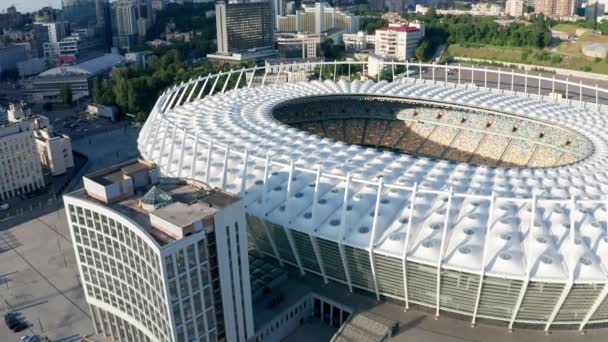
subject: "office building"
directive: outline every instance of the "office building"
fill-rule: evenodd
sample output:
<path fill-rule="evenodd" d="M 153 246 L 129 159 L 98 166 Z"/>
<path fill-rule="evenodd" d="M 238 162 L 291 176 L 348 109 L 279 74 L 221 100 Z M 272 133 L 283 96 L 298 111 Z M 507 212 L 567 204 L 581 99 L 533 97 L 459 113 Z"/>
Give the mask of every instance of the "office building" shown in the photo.
<path fill-rule="evenodd" d="M 36 144 L 34 138 L 34 130 L 36 127 L 36 120 L 31 118 L 26 117 L 20 107 L 11 105 L 8 112 L 8 121 L 0 122 L 0 200 L 5 200 L 9 198 L 28 193 L 37 189 L 44 187 L 44 178 L 40 161 L 38 156 Z"/>
<path fill-rule="evenodd" d="M 273 36 L 274 32 L 273 27 L 271 2 L 265 0 L 248 2 L 230 2 L 221 0 L 216 3 L 216 17 L 217 39 L 218 54 L 222 54 L 226 55 L 251 50 L 273 49 Z"/>
<path fill-rule="evenodd" d="M 84 97 L 90 96 L 92 89 L 93 77 L 106 77 L 114 67 L 126 64 L 125 58 L 119 55 L 113 54 L 107 54 L 100 57 L 89 60 L 75 65 L 56 67 L 45 71 L 25 83 L 25 87 L 24 94 L 28 101 L 39 102 L 62 102 L 61 90 L 66 87 L 70 87 L 74 101 Z"/>
<path fill-rule="evenodd" d="M 540 12 L 546 16 L 556 18 L 569 17 L 574 15 L 575 9 L 575 4 L 576 4 L 574 0 L 535 0 L 535 13 L 539 14 Z"/>
<path fill-rule="evenodd" d="M 44 57 L 45 57 L 50 65 L 60 65 L 66 62 L 73 63 L 82 58 L 91 55 L 92 52 L 99 54 L 102 50 L 102 42 L 96 37 L 93 29 L 79 29 L 74 31 L 68 36 L 64 37 L 61 41 L 53 43 L 44 43 L 43 48 Z"/>
<path fill-rule="evenodd" d="M 524 1 L 522 0 L 507 0 L 505 6 L 505 14 L 509 16 L 516 17 L 522 16 L 525 13 L 524 8 Z"/>
<path fill-rule="evenodd" d="M 112 39 L 112 45 L 115 47 L 128 50 L 136 44 L 142 42 L 151 26 L 154 24 L 155 16 L 152 8 L 152 4 L 151 0 L 120 0 L 111 3 Z"/>
<path fill-rule="evenodd" d="M 96 28 L 97 34 L 101 40 L 106 50 L 109 51 L 112 45 L 112 27 L 111 12 L 111 8 L 109 0 L 96 0 Z"/>
<path fill-rule="evenodd" d="M 356 33 L 343 34 L 343 41 L 345 45 L 345 50 L 351 52 L 355 52 L 364 51 L 370 49 L 374 50 L 376 39 L 376 34 L 368 34 L 364 31 L 360 31 Z"/>
<path fill-rule="evenodd" d="M 283 58 L 316 59 L 318 54 L 321 37 L 319 34 L 312 34 L 300 33 L 296 34 L 290 33 L 282 33 L 277 36 L 277 44 L 279 56 Z"/>
<path fill-rule="evenodd" d="M 386 58 L 391 58 L 397 61 L 404 61 L 415 57 L 415 50 L 421 40 L 424 36 L 424 23 L 416 23 L 414 24 L 391 24 L 387 27 L 381 28 L 376 30 L 375 49 L 376 54 Z"/>
<path fill-rule="evenodd" d="M 277 27 L 279 32 L 299 32 L 320 33 L 337 30 L 338 31 L 343 31 L 347 33 L 356 33 L 359 29 L 359 17 L 339 10 L 331 6 L 325 2 L 318 2 L 313 5 L 309 5 L 303 4 L 301 10 L 297 10 L 295 14 L 291 15 L 286 15 L 278 17 Z"/>
<path fill-rule="evenodd" d="M 596 0 L 596 1 L 591 2 L 587 3 L 587 4 L 585 8 L 585 19 L 588 21 L 595 22 L 593 23 L 598 22 L 598 17 L 602 17 L 604 14 L 605 8 L 605 4 Z"/>
<path fill-rule="evenodd" d="M 138 159 L 87 175 L 83 178 L 84 188 L 64 196 L 64 200 L 79 271 L 96 331 L 117 341 L 215 341 L 220 340 L 245 342 L 254 335 L 245 213 L 243 204 L 239 197 L 209 187 L 203 183 L 175 178 L 161 178 L 158 166 Z"/>
<path fill-rule="evenodd" d="M 63 20 L 68 22 L 76 27 L 85 28 L 94 25 L 96 20 L 96 7 L 95 0 L 62 0 L 62 12 Z"/>
<path fill-rule="evenodd" d="M 59 21 L 60 22 L 40 22 L 34 23 L 33 27 L 34 35 L 34 44 L 36 53 L 38 57 L 44 57 L 44 47 L 46 43 L 54 44 L 59 42 L 70 33 L 70 27 L 68 23 Z"/>

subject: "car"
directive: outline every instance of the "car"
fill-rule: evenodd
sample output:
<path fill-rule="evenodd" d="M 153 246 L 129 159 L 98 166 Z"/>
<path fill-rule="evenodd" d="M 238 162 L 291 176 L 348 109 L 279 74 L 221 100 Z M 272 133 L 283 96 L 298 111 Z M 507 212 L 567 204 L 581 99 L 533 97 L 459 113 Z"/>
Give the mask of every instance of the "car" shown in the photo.
<path fill-rule="evenodd" d="M 10 207 L 11 206 L 7 203 L 3 203 L 5 204 L 0 204 L 0 211 L 5 211 L 9 209 Z M 5 317 L 6 319 L 6 316 Z"/>

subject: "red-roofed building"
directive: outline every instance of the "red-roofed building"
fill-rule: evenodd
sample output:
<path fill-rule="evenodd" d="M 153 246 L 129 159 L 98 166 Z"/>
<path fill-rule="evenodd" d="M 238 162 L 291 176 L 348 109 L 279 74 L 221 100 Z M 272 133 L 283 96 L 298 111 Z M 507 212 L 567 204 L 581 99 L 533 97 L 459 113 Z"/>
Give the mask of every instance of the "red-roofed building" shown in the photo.
<path fill-rule="evenodd" d="M 421 40 L 424 36 L 424 24 L 419 22 L 406 24 L 391 24 L 387 27 L 381 28 L 376 30 L 375 53 L 381 56 L 391 58 L 398 61 L 404 61 L 415 57 L 415 50 Z"/>

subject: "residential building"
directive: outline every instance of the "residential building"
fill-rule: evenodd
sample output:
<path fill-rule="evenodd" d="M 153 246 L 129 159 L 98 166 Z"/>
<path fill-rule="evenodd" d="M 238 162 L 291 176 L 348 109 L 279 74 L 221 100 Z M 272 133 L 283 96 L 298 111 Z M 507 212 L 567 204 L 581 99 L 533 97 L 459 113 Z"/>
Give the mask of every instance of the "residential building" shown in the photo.
<path fill-rule="evenodd" d="M 415 57 L 415 50 L 421 40 L 424 36 L 424 24 L 419 22 L 411 24 L 391 24 L 387 27 L 381 28 L 376 30 L 375 54 L 387 58 L 391 58 L 397 61 L 404 61 Z"/>
<path fill-rule="evenodd" d="M 542 13 L 546 16 L 555 18 L 570 17 L 574 15 L 575 9 L 575 0 L 535 0 L 535 13 Z"/>
<path fill-rule="evenodd" d="M 44 169 L 48 171 L 53 176 L 60 175 L 66 173 L 69 169 L 74 167 L 74 160 L 72 150 L 71 140 L 69 136 L 55 132 L 52 127 L 47 123 L 46 127 L 40 127 L 34 131 L 34 134 L 38 155 Z"/>
<path fill-rule="evenodd" d="M 490 3 L 476 3 L 478 4 L 473 4 L 471 7 L 471 12 L 475 12 L 479 15 L 484 16 L 502 16 L 503 14 L 503 8 L 500 6 L 496 4 Z"/>
<path fill-rule="evenodd" d="M 44 57 L 44 44 L 49 43 L 53 44 L 59 42 L 70 33 L 70 27 L 68 23 L 59 21 L 61 22 L 46 22 L 34 23 L 33 28 L 34 32 L 34 36 L 36 51 L 38 57 Z"/>
<path fill-rule="evenodd" d="M 368 34 L 364 31 L 360 31 L 356 33 L 346 34 L 343 35 L 343 41 L 345 45 L 345 51 L 356 52 L 363 51 L 375 48 L 376 36 L 375 34 Z"/>
<path fill-rule="evenodd" d="M 96 7 L 95 0 L 62 0 L 62 13 L 63 19 L 71 24 L 76 27 L 86 28 L 87 27 L 94 24 L 96 20 Z"/>
<path fill-rule="evenodd" d="M 356 33 L 359 29 L 359 17 L 355 15 L 341 11 L 336 8 L 332 7 L 326 2 L 318 2 L 313 5 L 309 5 L 303 4 L 301 10 L 297 10 L 295 14 L 280 16 L 278 18 L 277 28 L 279 32 L 296 32 L 321 33 L 334 30 L 339 30 L 348 33 Z"/>
<path fill-rule="evenodd" d="M 174 178 L 161 178 L 157 165 L 140 160 L 135 160 L 83 176 L 84 188 L 64 196 L 67 218 L 80 276 L 85 290 L 85 298 L 90 308 L 96 332 L 118 341 L 246 341 L 254 336 L 245 211 L 240 198 L 198 182 Z"/>
<path fill-rule="evenodd" d="M 29 101 L 38 102 L 59 102 L 62 100 L 60 94 L 62 89 L 69 86 L 72 91 L 73 100 L 77 100 L 83 97 L 91 96 L 92 88 L 92 81 L 94 77 L 103 77 L 109 74 L 112 69 L 117 66 L 123 65 L 127 62 L 124 57 L 114 54 L 107 54 L 100 57 L 89 60 L 75 65 L 56 67 L 45 71 L 25 83 L 24 94 Z"/>
<path fill-rule="evenodd" d="M 596 0 L 596 1 L 591 2 L 587 3 L 587 4 L 585 8 L 585 19 L 588 21 L 597 22 L 599 21 L 598 17 L 602 17 L 604 14 L 605 8 L 605 4 Z"/>
<path fill-rule="evenodd" d="M 0 122 L 0 200 L 5 200 L 9 198 L 28 193 L 44 187 L 45 183 L 41 164 L 37 152 L 37 147 L 34 138 L 35 120 L 26 117 L 20 107 L 11 105 L 8 112 L 8 121 Z"/>
<path fill-rule="evenodd" d="M 143 41 L 148 31 L 155 21 L 155 15 L 152 6 L 152 0 L 119 0 L 111 4 L 111 15 L 113 35 L 112 44 L 115 47 L 128 50 L 136 44 Z"/>
<path fill-rule="evenodd" d="M 318 34 L 310 34 L 300 33 L 296 34 L 290 33 L 277 34 L 277 44 L 279 56 L 282 58 L 293 58 L 312 59 L 316 59 L 318 54 L 319 46 L 321 42 L 321 36 Z"/>
<path fill-rule="evenodd" d="M 505 14 L 509 16 L 516 17 L 522 16 L 525 12 L 524 7 L 524 1 L 522 0 L 507 0 L 505 6 Z"/>
<path fill-rule="evenodd" d="M 45 57 L 50 65 L 59 65 L 68 62 L 72 63 L 94 51 L 100 53 L 103 49 L 102 41 L 95 36 L 94 30 L 90 29 L 79 29 L 74 31 L 68 36 L 63 38 L 61 41 L 53 43 L 44 43 L 43 49 Z"/>

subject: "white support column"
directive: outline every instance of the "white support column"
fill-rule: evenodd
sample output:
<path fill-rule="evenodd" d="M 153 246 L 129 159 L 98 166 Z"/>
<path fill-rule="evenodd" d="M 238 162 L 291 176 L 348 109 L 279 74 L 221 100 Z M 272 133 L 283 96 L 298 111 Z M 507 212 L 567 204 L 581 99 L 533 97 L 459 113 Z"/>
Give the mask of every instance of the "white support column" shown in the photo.
<path fill-rule="evenodd" d="M 566 92 L 565 90 L 566 103 L 569 103 L 569 79 L 567 76 L 566 81 Z"/>
<path fill-rule="evenodd" d="M 544 331 L 548 331 L 558 313 L 560 309 L 567 297 L 573 285 L 573 284 L 570 280 L 569 282 L 565 284 L 561 294 L 545 326 Z"/>
<path fill-rule="evenodd" d="M 383 188 L 383 178 L 380 178 L 378 182 L 378 186 L 375 205 L 374 208 L 374 216 L 373 216 L 371 233 L 369 245 L 368 244 L 369 252 L 370 266 L 371 268 L 374 286 L 375 291 L 377 300 L 380 301 L 380 296 L 378 288 L 377 279 L 375 268 L 374 257 L 373 252 L 375 244 L 375 236 L 377 228 L 377 223 L 380 209 L 381 199 Z"/>
<path fill-rule="evenodd" d="M 216 75 L 212 87 L 210 91 L 209 96 L 213 95 L 213 93 L 216 87 L 220 77 L 222 76 L 222 73 L 220 73 Z"/>
<path fill-rule="evenodd" d="M 588 312 L 579 326 L 578 330 L 580 331 L 583 330 L 589 321 L 593 316 L 599 307 L 605 300 L 608 295 L 608 283 L 604 285 L 602 291 L 601 291 Z"/>
<path fill-rule="evenodd" d="M 157 164 L 161 164 L 162 162 L 162 156 L 164 152 L 165 144 L 168 135 L 169 127 L 167 123 L 166 125 L 163 134 L 162 142 L 161 143 L 161 147 L 159 151 L 158 158 L 159 163 Z"/>
<path fill-rule="evenodd" d="M 175 87 L 172 87 L 166 94 L 166 98 L 162 106 L 161 107 L 161 111 L 163 112 L 168 108 L 170 103 L 171 103 L 172 99 L 175 95 L 174 91 Z"/>
<path fill-rule="evenodd" d="M 235 85 L 234 89 L 238 89 L 241 80 L 245 69 L 245 68 L 244 66 L 241 70 L 237 79 L 237 81 Z"/>
<path fill-rule="evenodd" d="M 205 89 L 210 77 L 211 77 L 211 74 L 209 74 L 205 79 L 205 81 L 202 86 L 198 94 L 197 98 L 201 100 L 204 90 Z"/>
<path fill-rule="evenodd" d="M 224 93 L 226 89 L 230 79 L 233 72 L 233 69 L 230 69 L 230 70 L 227 75 L 228 75 L 226 80 L 225 81 L 221 91 L 221 93 Z"/>
<path fill-rule="evenodd" d="M 583 81 L 579 80 L 579 105 L 582 105 L 582 94 L 583 96 L 582 92 L 583 90 L 582 82 Z"/>
<path fill-rule="evenodd" d="M 348 65 L 348 76 L 350 82 L 351 79 L 351 64 L 349 60 Z"/>
<path fill-rule="evenodd" d="M 499 91 L 500 93 L 501 85 L 501 68 L 498 68 L 497 77 L 497 88 Z"/>
<path fill-rule="evenodd" d="M 267 203 L 266 205 L 266 200 L 268 189 L 268 177 L 270 173 L 270 154 L 268 151 L 266 154 L 264 170 L 263 177 L 262 192 L 261 197 L 262 203 L 261 207 L 263 208 L 264 213 L 268 212 L 267 211 L 266 209 Z"/>
<path fill-rule="evenodd" d="M 335 59 L 334 64 L 333 80 L 335 82 L 336 82 L 337 66 L 337 62 Z"/>
<path fill-rule="evenodd" d="M 258 221 L 260 221 L 265 231 L 265 233 L 271 245 L 271 247 L 276 258 L 279 262 L 280 266 L 283 267 L 284 263 L 279 254 L 277 249 L 276 244 L 269 230 L 265 220 L 261 219 Z"/>
<path fill-rule="evenodd" d="M 451 208 L 452 198 L 453 189 L 451 187 L 448 194 L 448 200 L 447 204 L 446 213 L 442 235 L 442 237 L 438 259 L 437 266 L 437 271 L 436 278 L 437 276 L 436 293 L 436 309 L 435 316 L 439 317 L 440 308 L 441 270 L 442 261 L 444 254 L 445 244 L 447 236 L 447 233 Z"/>
<path fill-rule="evenodd" d="M 197 152 L 199 140 L 198 137 L 198 133 L 196 134 L 194 138 L 194 143 L 192 159 L 191 164 L 190 177 L 191 179 L 195 179 L 195 172 L 197 157 Z"/>
<path fill-rule="evenodd" d="M 225 154 L 223 164 L 222 173 L 221 184 L 220 188 L 224 191 L 226 190 L 227 174 L 229 157 L 230 149 L 230 145 L 227 144 L 225 150 Z"/>
<path fill-rule="evenodd" d="M 513 95 L 514 91 L 514 70 L 511 70 L 511 92 Z"/>
<path fill-rule="evenodd" d="M 435 83 L 435 67 L 433 67 L 432 70 L 432 81 L 434 85 Z"/>
<path fill-rule="evenodd" d="M 474 70 L 475 70 L 473 65 L 472 67 L 471 65 L 471 84 L 474 85 L 475 85 L 475 83 L 474 76 L 475 78 Z"/>
<path fill-rule="evenodd" d="M 243 170 L 241 178 L 240 195 L 243 200 L 245 199 L 246 191 L 247 177 L 248 161 L 248 157 L 249 153 L 247 148 L 246 148 L 244 153 L 243 160 Z"/>
<path fill-rule="evenodd" d="M 257 69 L 257 67 L 254 67 L 253 71 L 252 69 L 252 74 L 247 86 L 247 88 L 251 88 L 252 83 L 255 77 L 255 73 Z"/>
<path fill-rule="evenodd" d="M 447 87 L 448 81 L 448 66 L 447 61 L 444 68 L 444 85 L 446 85 Z"/>
<path fill-rule="evenodd" d="M 405 307 L 404 311 L 409 310 L 409 298 L 407 276 L 407 258 L 409 246 L 413 216 L 415 205 L 415 201 L 417 193 L 417 183 L 414 183 L 410 203 L 408 216 L 408 220 L 406 232 L 404 244 L 402 256 L 403 273 L 404 291 Z"/>
<path fill-rule="evenodd" d="M 406 79 L 409 79 L 409 62 L 406 62 Z"/>
<path fill-rule="evenodd" d="M 285 234 L 287 238 L 290 247 L 295 259 L 301 275 L 304 275 L 305 273 L 298 251 L 290 229 L 284 224 L 283 226 Z M 295 168 L 293 160 L 290 161 L 290 166 L 287 185 L 285 201 L 284 204 L 286 208 L 285 209 L 287 212 L 288 204 L 292 197 L 293 191 L 293 177 Z"/>
<path fill-rule="evenodd" d="M 185 145 L 187 138 L 187 132 L 183 130 L 183 135 L 182 140 L 180 146 L 180 154 L 178 164 L 177 178 L 182 178 L 183 168 L 183 161 L 185 149 Z"/>
<path fill-rule="evenodd" d="M 262 81 L 261 86 L 264 86 L 265 84 L 266 79 L 268 72 L 268 68 L 265 68 L 265 70 Z"/>
<path fill-rule="evenodd" d="M 199 83 L 201 79 L 200 76 L 194 83 L 193 87 L 188 96 L 186 99 L 186 102 L 190 102 L 196 90 L 196 88 Z"/>
<path fill-rule="evenodd" d="M 282 70 L 282 61 L 279 65 L 278 70 L 278 72 L 275 78 L 275 80 L 273 84 L 278 84 L 279 82 L 280 77 Z"/>
<path fill-rule="evenodd" d="M 553 75 L 552 78 L 552 93 L 554 94 L 555 92 L 555 75 Z M 553 102 L 557 102 L 557 99 L 554 95 L 553 97 Z"/>
<path fill-rule="evenodd" d="M 346 182 L 345 187 L 343 204 L 341 212 L 341 223 L 339 233 L 338 243 L 340 254 L 344 269 L 345 274 L 347 281 L 348 286 L 351 293 L 353 292 L 352 286 L 352 282 L 349 268 L 348 263 L 344 249 L 343 243 L 345 231 L 347 227 L 347 214 L 349 202 L 351 175 L 348 171 L 346 178 Z"/>
<path fill-rule="evenodd" d="M 320 62 L 320 66 L 319 79 L 318 81 L 323 81 L 323 70 L 324 62 Z"/>
<path fill-rule="evenodd" d="M 167 109 L 171 109 L 174 108 L 174 105 L 177 99 L 181 89 L 182 84 L 183 86 L 183 81 L 181 85 L 176 88 L 174 97 L 173 98 Z"/>
<path fill-rule="evenodd" d="M 569 275 L 568 280 L 564 287 L 560 296 L 545 326 L 544 330 L 548 331 L 559 311 L 569 294 L 574 282 L 574 274 L 576 267 L 574 267 L 570 270 L 567 269 L 568 265 L 564 261 L 563 265 Z M 576 248 L 575 240 L 576 240 L 577 233 L 575 217 L 576 205 L 573 194 L 570 201 L 570 222 L 569 241 L 564 241 L 564 243 L 570 243 L 572 250 Z"/>
<path fill-rule="evenodd" d="M 523 282 L 509 323 L 509 330 L 511 331 L 515 320 L 518 314 L 530 281 L 531 273 L 534 263 L 528 263 L 525 267 L 525 278 Z M 537 202 L 536 198 L 536 194 L 533 194 L 532 202 L 531 215 L 531 220 L 529 224 L 529 231 L 531 231 L 535 224 L 536 206 Z M 525 250 L 525 246 L 522 246 L 522 250 Z"/>
<path fill-rule="evenodd" d="M 495 203 L 495 195 L 493 191 L 491 196 L 487 222 L 483 248 L 481 265 L 480 270 L 480 277 L 478 285 L 476 300 L 472 320 L 471 325 L 474 326 L 475 324 L 480 302 L 480 298 L 482 293 L 483 280 L 484 280 L 486 264 L 487 261 L 488 247 L 487 245 L 491 228 L 493 221 L 493 211 Z"/>
<path fill-rule="evenodd" d="M 313 232 L 317 232 L 317 204 L 319 196 L 321 172 L 320 167 L 317 167 L 316 177 L 314 191 L 313 196 L 312 211 L 312 215 L 311 219 Z M 315 237 L 310 233 L 309 236 L 321 273 L 325 284 L 329 283 L 328 282 L 327 276 L 321 254 Z"/>
<path fill-rule="evenodd" d="M 540 99 L 541 96 L 542 81 L 542 77 L 541 73 L 539 73 L 538 78 L 538 95 Z"/>
<path fill-rule="evenodd" d="M 488 68 L 486 65 L 484 72 L 484 88 L 488 89 L 487 88 L 487 80 Z"/>
<path fill-rule="evenodd" d="M 184 97 L 188 91 L 188 87 L 190 82 L 189 82 L 183 85 L 183 91 L 180 96 L 176 106 L 182 105 L 181 104 Z"/>
<path fill-rule="evenodd" d="M 392 77 L 392 81 L 394 81 L 395 77 L 395 67 L 394 60 L 391 61 Z"/>
<path fill-rule="evenodd" d="M 462 69 L 461 64 L 458 64 L 458 85 L 462 84 L 461 83 L 461 71 Z"/>
<path fill-rule="evenodd" d="M 210 174 L 211 162 L 213 146 L 213 139 L 210 139 L 207 153 L 206 162 L 205 182 L 205 183 L 209 184 Z"/>
<path fill-rule="evenodd" d="M 422 80 L 422 65 L 420 61 L 419 62 L 419 80 Z"/>

